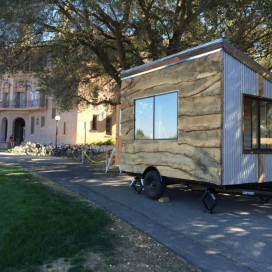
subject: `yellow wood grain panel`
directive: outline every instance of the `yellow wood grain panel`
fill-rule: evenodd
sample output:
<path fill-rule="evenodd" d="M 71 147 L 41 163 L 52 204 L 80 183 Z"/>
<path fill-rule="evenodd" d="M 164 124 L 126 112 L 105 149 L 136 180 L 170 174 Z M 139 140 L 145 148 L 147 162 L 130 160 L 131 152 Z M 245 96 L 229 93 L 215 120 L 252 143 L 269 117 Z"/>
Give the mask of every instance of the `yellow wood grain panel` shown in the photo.
<path fill-rule="evenodd" d="M 178 109 L 179 116 L 193 116 L 202 115 L 217 114 L 221 114 L 221 96 L 219 95 L 211 95 L 209 96 L 196 96 L 183 98 L 179 98 L 179 111 Z"/>
<path fill-rule="evenodd" d="M 122 97 L 133 94 L 133 93 L 143 89 L 147 90 L 155 86 L 159 86 L 164 85 L 172 86 L 176 85 L 181 82 L 187 82 L 210 77 L 210 76 L 218 74 L 221 70 L 222 60 L 222 52 L 219 52 L 212 54 L 189 61 L 177 64 L 163 69 L 148 73 L 125 80 L 122 81 Z"/>
<path fill-rule="evenodd" d="M 192 116 L 181 116 L 179 117 L 178 128 L 179 130 L 184 131 L 190 132 L 191 131 L 206 131 L 210 130 L 219 129 L 221 128 L 221 114 L 210 114 L 212 115 Z M 182 136 L 183 135 L 179 136 L 182 137 Z"/>
<path fill-rule="evenodd" d="M 195 131 L 189 131 L 191 132 L 183 131 L 179 130 L 179 136 L 178 143 L 181 144 L 181 143 L 186 144 L 192 145 L 197 147 L 201 147 L 205 148 L 210 147 L 216 147 L 219 149 L 221 146 L 221 129 L 213 129 L 215 130 Z"/>
<path fill-rule="evenodd" d="M 222 69 L 222 52 L 218 52 L 213 54 L 190 61 L 182 63 L 160 70 L 125 80 L 122 83 L 122 127 L 121 150 L 121 167 L 123 171 L 141 174 L 147 167 L 152 165 L 157 167 L 162 175 L 177 178 L 195 180 L 209 182 L 216 184 L 221 184 L 221 140 L 222 130 L 221 126 L 222 116 L 221 89 Z M 134 100 L 138 98 L 151 96 L 178 90 L 178 140 L 174 141 L 134 141 Z"/>

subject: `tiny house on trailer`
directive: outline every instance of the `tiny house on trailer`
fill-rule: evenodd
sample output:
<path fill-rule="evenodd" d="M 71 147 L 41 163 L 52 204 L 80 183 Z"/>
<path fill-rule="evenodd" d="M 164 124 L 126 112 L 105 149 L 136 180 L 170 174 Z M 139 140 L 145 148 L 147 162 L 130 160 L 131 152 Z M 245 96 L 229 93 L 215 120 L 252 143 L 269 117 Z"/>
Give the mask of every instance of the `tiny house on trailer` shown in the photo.
<path fill-rule="evenodd" d="M 256 188 L 262 187 L 271 190 L 272 178 L 272 74 L 226 41 L 219 39 L 143 65 L 122 72 L 121 105 L 122 109 L 120 158 L 121 170 L 142 179 L 146 194 L 153 198 L 158 198 L 163 194 L 165 186 L 171 178 L 189 184 L 204 184 L 208 188 Z"/>

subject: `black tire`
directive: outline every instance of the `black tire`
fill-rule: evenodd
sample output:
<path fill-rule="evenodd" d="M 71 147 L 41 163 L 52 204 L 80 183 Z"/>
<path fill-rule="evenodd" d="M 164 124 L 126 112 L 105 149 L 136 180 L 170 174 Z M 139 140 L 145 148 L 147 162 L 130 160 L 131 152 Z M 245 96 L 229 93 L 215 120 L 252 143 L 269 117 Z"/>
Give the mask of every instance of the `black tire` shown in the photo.
<path fill-rule="evenodd" d="M 144 178 L 144 189 L 147 195 L 152 199 L 157 199 L 161 197 L 164 194 L 166 185 L 165 184 L 165 183 L 161 178 L 158 172 L 154 170 L 152 170 L 147 173 Z"/>

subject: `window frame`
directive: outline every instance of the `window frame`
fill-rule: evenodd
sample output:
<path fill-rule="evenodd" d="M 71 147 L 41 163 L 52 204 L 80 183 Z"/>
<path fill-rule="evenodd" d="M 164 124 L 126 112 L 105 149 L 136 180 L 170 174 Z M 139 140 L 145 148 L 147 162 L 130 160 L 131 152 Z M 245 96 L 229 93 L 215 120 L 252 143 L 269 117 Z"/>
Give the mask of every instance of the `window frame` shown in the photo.
<path fill-rule="evenodd" d="M 242 146 L 242 150 L 244 154 L 272 154 L 272 149 L 261 149 L 261 142 L 260 144 L 261 138 L 261 131 L 260 126 L 261 122 L 260 118 L 261 118 L 260 106 L 260 102 L 267 102 L 272 103 L 272 98 L 263 97 L 254 95 L 247 94 L 243 94 L 242 101 Z M 245 110 L 245 98 L 248 98 L 257 102 L 257 109 L 258 113 L 257 117 L 258 137 L 257 139 L 258 147 L 257 149 L 245 150 L 244 146 L 245 126 L 244 128 Z"/>
<path fill-rule="evenodd" d="M 33 135 L 35 132 L 35 117 L 33 116 L 31 116 L 31 120 L 30 131 L 30 135 Z"/>
<path fill-rule="evenodd" d="M 98 130 L 97 127 L 98 119 L 98 115 L 94 114 L 93 115 L 93 116 L 91 124 L 91 130 L 93 131 L 97 131 Z M 95 118 L 95 123 L 94 121 Z"/>
<path fill-rule="evenodd" d="M 45 116 L 41 116 L 41 128 L 44 128 L 45 126 Z"/>
<path fill-rule="evenodd" d="M 52 107 L 51 118 L 52 119 L 54 119 L 56 116 L 57 115 L 57 111 L 56 107 Z"/>
<path fill-rule="evenodd" d="M 105 127 L 106 135 L 108 136 L 112 136 L 112 116 L 106 116 L 106 129 Z M 107 121 L 110 120 L 110 131 L 107 131 Z M 106 132 L 110 132 L 110 134 L 109 134 Z"/>
<path fill-rule="evenodd" d="M 178 90 L 174 90 L 174 91 L 163 93 L 161 93 L 149 96 L 143 97 L 138 98 L 134 99 L 134 137 L 133 135 L 134 141 L 177 141 L 179 137 L 178 126 L 178 118 L 179 120 L 178 113 L 179 104 L 178 97 Z M 156 119 L 155 112 L 155 97 L 171 94 L 172 94 L 175 93 L 177 94 L 177 137 L 175 138 L 158 138 L 160 139 L 155 138 L 155 117 Z M 151 139 L 136 139 L 135 131 L 136 119 L 136 101 L 138 101 L 142 99 L 146 99 L 148 98 L 152 98 L 153 100 L 153 138 Z"/>

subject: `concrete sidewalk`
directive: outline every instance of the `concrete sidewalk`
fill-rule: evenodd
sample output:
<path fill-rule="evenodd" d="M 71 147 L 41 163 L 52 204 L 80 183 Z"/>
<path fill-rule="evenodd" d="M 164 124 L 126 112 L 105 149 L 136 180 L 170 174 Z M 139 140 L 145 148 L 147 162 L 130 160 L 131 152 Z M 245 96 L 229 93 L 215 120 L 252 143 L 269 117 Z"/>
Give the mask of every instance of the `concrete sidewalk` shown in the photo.
<path fill-rule="evenodd" d="M 170 202 L 162 203 L 150 199 L 143 193 L 138 195 L 128 187 L 131 178 L 116 172 L 105 174 L 103 169 L 81 165 L 72 161 L 53 157 L 30 157 L 0 153 L 0 162 L 16 164 L 26 168 L 31 171 L 46 177 L 57 183 L 82 196 L 86 199 L 109 211 L 115 215 L 128 222 L 175 252 L 203 271 L 214 271 L 218 272 L 235 271 L 272 271 L 272 204 L 264 205 L 257 199 L 232 196 L 221 196 L 214 214 L 204 213 L 201 201 L 201 193 L 185 191 L 178 185 L 168 187 L 165 194 L 170 198 Z"/>

